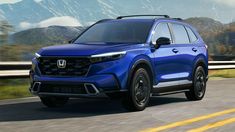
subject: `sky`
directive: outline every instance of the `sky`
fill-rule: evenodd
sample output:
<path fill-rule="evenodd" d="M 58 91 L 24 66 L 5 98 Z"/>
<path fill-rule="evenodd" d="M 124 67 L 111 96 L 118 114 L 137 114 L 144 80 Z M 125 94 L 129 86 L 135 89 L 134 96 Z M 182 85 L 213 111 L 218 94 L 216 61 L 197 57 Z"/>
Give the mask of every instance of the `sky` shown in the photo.
<path fill-rule="evenodd" d="M 217 3 L 219 3 L 229 6 L 235 7 L 235 0 L 207 0 L 209 1 Z M 0 4 L 13 3 L 15 3 L 20 1 L 22 0 L 0 0 Z M 39 1 L 43 1 L 41 0 L 33 0 L 39 2 Z"/>
<path fill-rule="evenodd" d="M 161 10 L 158 11 L 165 12 L 166 12 L 172 16 L 178 16 L 183 18 L 196 17 L 207 17 L 212 18 L 219 21 L 223 23 L 229 23 L 233 21 L 235 21 L 235 13 L 234 15 L 235 9 L 235 0 L 155 0 L 158 1 L 160 4 L 161 2 Z"/>

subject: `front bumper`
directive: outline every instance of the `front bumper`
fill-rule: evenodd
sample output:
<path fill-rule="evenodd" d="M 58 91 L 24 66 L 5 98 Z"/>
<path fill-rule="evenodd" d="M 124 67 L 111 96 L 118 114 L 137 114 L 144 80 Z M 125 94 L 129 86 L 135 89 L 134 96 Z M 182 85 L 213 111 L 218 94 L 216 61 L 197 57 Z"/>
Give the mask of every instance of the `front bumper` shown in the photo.
<path fill-rule="evenodd" d="M 42 76 L 32 75 L 32 79 L 31 86 L 29 89 L 32 94 L 39 96 L 58 96 L 77 97 L 96 97 L 105 95 L 106 93 L 121 92 L 125 91 L 126 90 L 121 90 L 117 80 L 114 75 L 110 74 L 106 74 L 104 75 L 96 75 L 88 77 L 52 77 Z"/>

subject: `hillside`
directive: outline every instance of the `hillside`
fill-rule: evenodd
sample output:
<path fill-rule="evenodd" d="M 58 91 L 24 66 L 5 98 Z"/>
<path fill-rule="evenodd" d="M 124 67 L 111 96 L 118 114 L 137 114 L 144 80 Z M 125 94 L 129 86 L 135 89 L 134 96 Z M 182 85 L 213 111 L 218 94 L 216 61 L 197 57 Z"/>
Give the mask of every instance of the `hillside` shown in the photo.
<path fill-rule="evenodd" d="M 23 0 L 19 2 L 14 4 L 6 4 L 0 5 L 0 17 L 8 21 L 17 28 L 21 22 L 37 23 L 44 20 L 54 17 L 65 16 L 70 16 L 76 18 L 83 25 L 87 25 L 87 23 L 97 21 L 104 18 L 114 18 L 122 14 L 130 14 L 138 12 L 144 12 L 151 9 L 154 9 L 153 12 L 157 12 L 157 9 L 154 8 L 154 0 L 145 1 L 147 0 L 120 0 L 116 1 L 112 0 L 43 0 L 39 2 L 35 0 Z M 129 6 L 123 6 L 127 4 Z"/>
<path fill-rule="evenodd" d="M 222 22 L 216 21 L 210 18 L 200 17 L 194 17 L 196 18 L 191 18 L 184 20 L 188 23 L 194 26 L 198 31 L 209 48 L 209 54 L 214 55 L 235 55 L 235 23 L 225 24 L 220 23 Z"/>
<path fill-rule="evenodd" d="M 9 40 L 11 44 L 20 44 L 35 45 L 33 44 L 46 45 L 59 44 L 66 43 L 70 40 L 74 38 L 80 34 L 84 29 L 84 27 L 72 27 L 54 26 L 49 26 L 51 27 L 41 28 L 36 28 L 30 29 L 23 31 L 18 32 L 10 36 Z"/>
<path fill-rule="evenodd" d="M 16 33 L 10 36 L 10 41 L 11 43 L 22 44 L 44 44 L 42 45 L 49 44 L 56 44 L 63 43 L 75 37 L 82 31 L 86 28 L 82 27 L 74 27 L 54 26 L 49 26 L 51 27 L 41 28 L 35 28 L 22 31 Z M 229 42 L 221 42 L 221 37 L 224 37 L 224 34 L 233 34 L 233 31 L 235 31 L 235 23 L 227 24 L 225 25 L 218 21 L 216 21 L 210 18 L 200 17 L 193 17 L 195 18 L 191 18 L 184 20 L 188 23 L 194 26 L 199 32 L 205 41 L 208 45 L 214 45 L 220 43 L 226 44 Z M 235 43 L 231 43 L 232 35 L 228 35 L 229 38 L 227 38 L 231 45 L 235 45 Z"/>
<path fill-rule="evenodd" d="M 211 33 L 217 32 L 215 33 L 217 33 L 224 30 L 225 26 L 224 28 L 225 25 L 224 25 L 220 22 L 210 18 L 204 17 L 192 17 L 194 18 L 189 18 L 185 20 L 188 23 L 192 25 L 197 29 L 198 29 L 199 32 L 202 33 L 205 31 Z"/>

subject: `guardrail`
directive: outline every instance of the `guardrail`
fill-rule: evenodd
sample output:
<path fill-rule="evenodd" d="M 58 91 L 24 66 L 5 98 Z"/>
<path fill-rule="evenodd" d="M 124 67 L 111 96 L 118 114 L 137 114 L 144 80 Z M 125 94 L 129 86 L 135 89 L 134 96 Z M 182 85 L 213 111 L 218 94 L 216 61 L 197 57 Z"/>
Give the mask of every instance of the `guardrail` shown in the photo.
<path fill-rule="evenodd" d="M 0 62 L 0 78 L 4 78 L 8 79 L 9 77 L 9 79 L 14 78 L 25 78 L 29 77 L 29 70 L 31 67 L 32 63 L 30 62 Z"/>
<path fill-rule="evenodd" d="M 235 69 L 235 61 L 209 61 L 209 64 L 208 69 L 211 70 L 215 70 L 230 69 Z"/>
<path fill-rule="evenodd" d="M 31 62 L 0 62 L 0 78 L 10 78 L 8 79 L 15 78 L 27 78 L 29 75 L 29 70 L 31 66 Z M 214 70 L 231 69 L 235 69 L 235 61 L 209 61 L 209 70 Z"/>

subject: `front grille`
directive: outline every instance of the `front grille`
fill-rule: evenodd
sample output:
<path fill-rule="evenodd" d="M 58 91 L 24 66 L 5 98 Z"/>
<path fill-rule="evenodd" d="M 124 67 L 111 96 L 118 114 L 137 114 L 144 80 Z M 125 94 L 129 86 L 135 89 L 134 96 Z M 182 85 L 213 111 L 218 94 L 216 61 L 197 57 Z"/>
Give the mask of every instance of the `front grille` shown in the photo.
<path fill-rule="evenodd" d="M 42 75 L 55 76 L 85 76 L 87 73 L 91 64 L 90 59 L 88 58 L 67 57 L 41 57 L 39 60 L 39 68 L 42 74 Z M 62 68 L 59 68 L 57 65 L 57 61 L 62 59 L 65 60 L 66 60 L 66 67 Z"/>
<path fill-rule="evenodd" d="M 40 87 L 39 93 L 40 92 L 53 93 L 57 93 L 72 94 L 86 94 L 86 92 L 84 86 L 85 85 L 80 84 L 72 85 L 56 84 L 42 84 Z"/>

